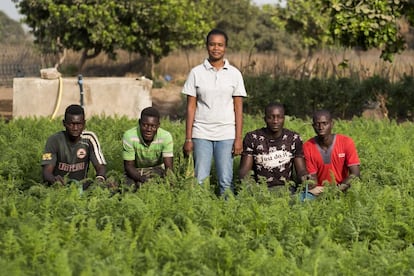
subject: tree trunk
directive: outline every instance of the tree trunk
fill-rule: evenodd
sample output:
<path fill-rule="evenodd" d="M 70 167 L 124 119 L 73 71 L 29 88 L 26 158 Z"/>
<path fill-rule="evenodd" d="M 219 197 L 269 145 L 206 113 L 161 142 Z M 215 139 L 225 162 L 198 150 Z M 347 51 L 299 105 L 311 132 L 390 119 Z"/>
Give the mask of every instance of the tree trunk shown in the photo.
<path fill-rule="evenodd" d="M 78 73 L 81 73 L 84 65 L 86 61 L 87 57 L 87 49 L 84 49 L 82 52 L 81 58 L 80 58 L 78 66 Z"/>
<path fill-rule="evenodd" d="M 59 59 L 56 63 L 54 67 L 56 69 L 63 63 L 66 57 L 67 53 L 67 49 L 65 48 L 64 47 L 63 52 L 59 53 L 58 54 Z"/>
<path fill-rule="evenodd" d="M 87 59 L 91 59 L 94 58 L 100 54 L 101 50 L 99 49 L 92 49 L 95 51 L 91 54 L 89 54 L 89 49 L 84 49 L 82 52 L 82 53 L 78 66 L 78 73 L 81 73 L 84 65 L 86 63 Z"/>
<path fill-rule="evenodd" d="M 154 80 L 155 75 L 154 60 L 154 56 L 152 55 L 150 55 L 147 60 L 147 66 L 148 66 L 147 68 L 149 69 L 149 73 L 148 78 L 151 78 L 149 79 Z"/>
<path fill-rule="evenodd" d="M 192 70 L 191 69 L 190 60 L 189 50 L 187 49 L 184 50 L 185 54 L 187 63 L 188 71 Z"/>

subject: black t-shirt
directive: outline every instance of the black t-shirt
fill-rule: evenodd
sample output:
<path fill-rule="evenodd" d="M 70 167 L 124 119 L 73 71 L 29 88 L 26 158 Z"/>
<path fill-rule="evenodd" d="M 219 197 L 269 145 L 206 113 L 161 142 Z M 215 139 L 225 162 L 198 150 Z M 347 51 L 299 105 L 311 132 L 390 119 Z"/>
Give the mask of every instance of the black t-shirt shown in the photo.
<path fill-rule="evenodd" d="M 56 166 L 54 168 L 53 174 L 63 176 L 68 175 L 69 179 L 73 179 L 79 181 L 85 179 L 87 176 L 89 164 L 90 160 L 94 165 L 101 164 L 107 164 L 101 150 L 99 142 L 95 134 L 89 131 L 84 131 L 81 135 L 81 139 L 76 143 L 72 143 L 68 138 L 65 131 L 61 131 L 49 137 L 46 144 L 42 157 L 41 166 L 49 164 Z"/>
<path fill-rule="evenodd" d="M 243 141 L 243 155 L 249 155 L 253 156 L 253 171 L 257 182 L 260 176 L 265 178 L 269 187 L 280 185 L 285 185 L 285 181 L 291 180 L 293 163 L 295 157 L 304 157 L 303 150 L 303 141 L 298 133 L 285 129 L 282 130 L 282 135 L 275 139 L 269 136 L 266 132 L 266 127 L 247 133 Z"/>

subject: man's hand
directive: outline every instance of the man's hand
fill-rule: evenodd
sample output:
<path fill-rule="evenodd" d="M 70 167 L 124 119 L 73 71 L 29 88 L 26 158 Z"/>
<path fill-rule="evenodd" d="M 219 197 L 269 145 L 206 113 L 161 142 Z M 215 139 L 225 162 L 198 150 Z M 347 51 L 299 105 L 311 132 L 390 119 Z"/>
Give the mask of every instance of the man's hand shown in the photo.
<path fill-rule="evenodd" d="M 62 185 L 66 184 L 64 182 L 64 178 L 62 176 L 58 175 L 56 175 L 55 177 L 54 175 L 54 180 L 55 184 L 56 182 L 60 182 Z"/>
<path fill-rule="evenodd" d="M 113 180 L 107 180 L 106 183 L 106 187 L 111 190 L 115 190 L 118 189 L 118 185 L 119 187 L 118 183 Z"/>
<path fill-rule="evenodd" d="M 141 183 L 145 183 L 148 179 L 149 178 L 145 175 L 141 175 L 137 181 L 137 182 L 143 184 Z"/>
<path fill-rule="evenodd" d="M 339 190 L 343 192 L 350 188 L 350 184 L 343 183 L 339 185 L 338 186 Z"/>
<path fill-rule="evenodd" d="M 305 183 L 308 184 L 308 189 L 312 189 L 316 187 L 317 185 L 315 178 L 310 174 L 305 174 L 300 177 L 301 181 L 301 183 Z"/>
<path fill-rule="evenodd" d="M 308 192 L 313 194 L 313 195 L 317 196 L 323 192 L 324 188 L 323 186 L 316 186 L 315 188 L 308 190 Z"/>

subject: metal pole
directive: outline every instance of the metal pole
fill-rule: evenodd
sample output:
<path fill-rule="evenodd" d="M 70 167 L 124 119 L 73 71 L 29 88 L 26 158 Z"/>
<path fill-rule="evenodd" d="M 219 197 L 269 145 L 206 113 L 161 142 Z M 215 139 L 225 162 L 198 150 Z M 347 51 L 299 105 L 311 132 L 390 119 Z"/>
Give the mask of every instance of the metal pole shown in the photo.
<path fill-rule="evenodd" d="M 84 107 L 84 98 L 83 83 L 83 79 L 81 74 L 79 74 L 78 77 L 78 82 L 80 89 L 80 105 L 81 105 L 83 109 Z"/>

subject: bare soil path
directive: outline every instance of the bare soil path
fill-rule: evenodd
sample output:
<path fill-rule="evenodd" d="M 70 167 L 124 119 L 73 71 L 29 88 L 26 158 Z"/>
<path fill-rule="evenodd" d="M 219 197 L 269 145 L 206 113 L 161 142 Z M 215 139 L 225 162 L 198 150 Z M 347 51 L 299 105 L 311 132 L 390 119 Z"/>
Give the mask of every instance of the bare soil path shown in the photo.
<path fill-rule="evenodd" d="M 159 110 L 162 117 L 168 117 L 175 120 L 179 118 L 182 112 L 182 106 L 181 87 L 173 84 L 168 84 L 161 88 L 153 88 L 151 92 L 153 106 Z M 13 103 L 13 88 L 9 87 L 4 87 L 0 86 L 0 118 L 2 117 L 9 121 L 12 117 Z"/>

